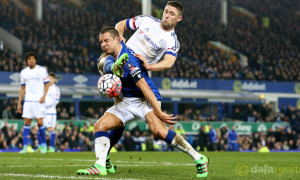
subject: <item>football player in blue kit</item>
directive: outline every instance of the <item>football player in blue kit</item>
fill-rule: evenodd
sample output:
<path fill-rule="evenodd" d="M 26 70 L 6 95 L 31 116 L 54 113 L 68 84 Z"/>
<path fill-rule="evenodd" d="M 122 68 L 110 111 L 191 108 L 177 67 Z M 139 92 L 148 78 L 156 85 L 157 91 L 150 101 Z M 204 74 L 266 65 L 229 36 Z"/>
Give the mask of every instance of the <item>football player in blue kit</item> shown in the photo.
<path fill-rule="evenodd" d="M 159 101 L 161 97 L 157 88 L 148 76 L 147 70 L 142 68 L 141 61 L 133 55 L 123 42 L 120 42 L 120 38 L 117 30 L 111 27 L 106 27 L 101 30 L 99 37 L 102 50 L 107 54 L 103 69 L 104 69 L 105 73 L 112 73 L 114 70 L 115 59 L 119 59 L 117 61 L 125 59 L 129 61 L 123 66 L 123 77 L 121 77 L 122 85 L 122 93 L 124 97 L 121 102 L 117 103 L 107 110 L 105 114 L 94 124 L 95 136 L 95 145 L 96 163 L 92 166 L 86 169 L 81 169 L 77 171 L 77 174 L 88 175 L 107 175 L 106 164 L 106 157 L 110 147 L 111 140 L 108 132 L 109 130 L 123 128 L 129 122 L 138 118 L 142 119 L 148 124 L 150 129 L 155 135 L 184 152 L 191 156 L 195 162 L 197 167 L 197 177 L 207 177 L 207 165 L 208 161 L 206 157 L 196 152 L 188 142 L 180 135 L 171 130 L 167 129 L 163 122 L 171 124 L 177 123 L 173 119 L 172 115 L 168 115 L 161 110 Z"/>

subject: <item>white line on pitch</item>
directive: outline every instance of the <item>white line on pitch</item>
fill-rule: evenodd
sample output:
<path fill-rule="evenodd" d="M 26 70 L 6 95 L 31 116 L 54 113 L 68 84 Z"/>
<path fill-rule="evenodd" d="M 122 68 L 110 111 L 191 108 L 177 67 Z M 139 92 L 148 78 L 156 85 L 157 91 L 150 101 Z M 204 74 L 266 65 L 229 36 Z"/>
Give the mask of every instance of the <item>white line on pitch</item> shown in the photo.
<path fill-rule="evenodd" d="M 145 164 L 153 164 L 170 165 L 194 165 L 196 164 L 186 163 L 179 163 L 163 162 L 152 162 L 136 161 L 113 161 L 111 162 L 122 163 L 128 163 Z M 83 162 L 81 161 L 91 162 L 95 162 L 95 160 L 79 159 L 66 159 L 50 158 L 31 158 L 29 159 L 43 160 L 47 160 L 56 161 L 60 160 L 67 161 L 65 160 L 70 161 L 79 161 Z M 9 158 L 12 159 L 23 159 L 24 161 L 24 158 Z"/>
<path fill-rule="evenodd" d="M 0 166 L 0 168 L 18 168 L 27 167 L 25 168 L 30 167 L 39 167 L 41 168 L 46 167 L 44 168 L 49 167 L 79 167 L 90 166 L 90 164 L 86 165 L 80 164 L 82 165 L 10 165 Z M 129 166 L 131 167 L 138 166 L 149 166 L 147 167 L 155 166 L 159 166 L 156 164 L 142 164 L 144 165 L 136 164 L 118 164 L 116 165 L 121 167 L 125 166 Z M 171 164 L 163 164 L 161 165 L 176 166 L 192 166 L 195 164 L 175 164 L 169 163 Z"/>
<path fill-rule="evenodd" d="M 75 176 L 60 176 L 44 175 L 36 175 L 26 174 L 22 174 L 6 173 L 0 173 L 1 176 L 5 176 L 20 177 L 39 178 L 38 179 L 42 178 L 55 179 L 108 179 L 106 178 L 89 177 L 83 176 L 85 177 Z M 135 180 L 133 179 L 125 179 L 128 180 Z"/>

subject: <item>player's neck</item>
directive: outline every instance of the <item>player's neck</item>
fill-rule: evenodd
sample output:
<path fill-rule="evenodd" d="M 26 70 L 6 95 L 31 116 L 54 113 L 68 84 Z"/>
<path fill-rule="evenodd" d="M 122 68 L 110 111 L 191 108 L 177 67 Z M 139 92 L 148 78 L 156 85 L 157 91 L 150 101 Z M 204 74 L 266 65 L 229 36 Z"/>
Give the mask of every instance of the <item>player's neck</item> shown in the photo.
<path fill-rule="evenodd" d="M 117 60 L 122 48 L 122 45 L 120 44 L 119 43 L 116 51 L 115 51 L 113 55 L 116 60 Z"/>
<path fill-rule="evenodd" d="M 27 66 L 31 69 L 33 69 L 37 66 L 35 65 L 33 66 Z"/>
<path fill-rule="evenodd" d="M 174 27 L 167 29 L 162 26 L 162 23 L 160 23 L 160 28 L 163 30 L 168 32 L 174 30 L 175 27 Z"/>

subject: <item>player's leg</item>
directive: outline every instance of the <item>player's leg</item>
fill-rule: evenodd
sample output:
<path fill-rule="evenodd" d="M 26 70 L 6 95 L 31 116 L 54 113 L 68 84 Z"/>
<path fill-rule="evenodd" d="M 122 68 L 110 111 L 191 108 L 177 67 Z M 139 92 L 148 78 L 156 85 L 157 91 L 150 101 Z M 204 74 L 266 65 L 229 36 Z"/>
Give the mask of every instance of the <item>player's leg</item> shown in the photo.
<path fill-rule="evenodd" d="M 55 145 L 56 133 L 55 128 L 51 127 L 47 128 L 47 129 L 50 133 L 50 143 L 48 152 L 55 152 Z"/>
<path fill-rule="evenodd" d="M 38 125 L 37 124 L 35 128 L 36 130 L 37 137 L 38 143 L 38 147 L 36 151 L 36 152 L 40 152 L 42 148 L 42 140 L 40 134 Z"/>
<path fill-rule="evenodd" d="M 27 153 L 28 151 L 28 143 L 30 131 L 31 121 L 33 119 L 25 118 L 24 119 L 23 135 L 23 149 L 18 153 Z"/>
<path fill-rule="evenodd" d="M 40 152 L 42 153 L 46 153 L 47 151 L 46 136 L 46 129 L 44 125 L 43 124 L 43 118 L 37 118 L 37 123 L 39 128 L 39 132 L 41 137 L 42 144 L 41 148 L 42 147 Z"/>
<path fill-rule="evenodd" d="M 111 70 L 113 73 L 114 74 L 120 77 L 124 76 L 123 75 L 123 68 L 126 63 L 127 62 L 129 57 L 127 53 L 123 53 L 125 54 L 121 55 L 121 57 L 115 61 L 116 62 L 111 65 Z"/>
<path fill-rule="evenodd" d="M 44 120 L 44 124 L 46 127 L 48 131 L 49 133 L 50 131 L 50 144 L 48 152 L 55 152 L 55 145 L 56 133 L 55 129 L 56 125 L 56 117 L 57 119 L 56 115 L 52 114 L 50 115 L 46 115 L 45 119 Z"/>
<path fill-rule="evenodd" d="M 23 107 L 23 112 L 22 116 L 24 119 L 23 136 L 23 147 L 21 151 L 18 153 L 27 153 L 28 144 L 28 140 L 30 132 L 31 121 L 33 117 L 32 104 L 34 103 L 28 102 L 24 102 Z"/>
<path fill-rule="evenodd" d="M 122 128 L 124 126 L 122 121 L 115 115 L 111 113 L 107 112 L 94 124 L 95 138 L 95 146 L 96 162 L 92 167 L 85 169 L 81 169 L 77 171 L 77 174 L 84 175 L 107 175 L 107 172 L 105 167 L 106 165 L 106 159 L 108 151 L 110 147 L 110 143 L 108 131 L 114 129 Z"/>
<path fill-rule="evenodd" d="M 45 105 L 43 102 L 42 104 L 38 103 L 34 103 L 33 106 L 33 111 L 32 109 L 35 118 L 36 118 L 39 129 L 39 131 L 41 138 L 42 144 L 41 153 L 45 153 L 47 152 L 46 135 L 46 129 L 43 123 L 43 119 L 45 118 L 45 112 L 46 110 Z"/>
<path fill-rule="evenodd" d="M 155 115 L 153 111 L 152 111 L 148 113 L 147 113 L 145 117 L 151 131 L 160 138 L 162 139 L 176 148 L 186 153 L 191 157 L 192 157 L 195 162 L 197 171 L 197 177 L 207 177 L 208 173 L 207 168 L 208 159 L 203 155 L 202 155 L 195 151 L 191 145 L 179 134 L 171 130 L 168 130 L 160 119 Z"/>
<path fill-rule="evenodd" d="M 112 147 L 119 141 L 123 134 L 123 132 L 125 128 L 126 127 L 122 127 L 122 128 L 111 130 L 108 132 L 110 141 L 110 148 L 107 155 L 106 162 L 106 169 L 108 173 L 114 173 L 116 172 L 115 167 L 111 162 L 110 157 L 109 159 L 109 154 Z"/>

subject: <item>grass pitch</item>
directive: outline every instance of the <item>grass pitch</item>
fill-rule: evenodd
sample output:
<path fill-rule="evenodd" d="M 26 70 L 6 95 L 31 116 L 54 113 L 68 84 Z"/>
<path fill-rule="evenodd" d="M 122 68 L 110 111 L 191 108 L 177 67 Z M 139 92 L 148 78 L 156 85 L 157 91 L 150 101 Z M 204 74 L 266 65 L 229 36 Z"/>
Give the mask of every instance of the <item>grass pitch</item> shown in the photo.
<path fill-rule="evenodd" d="M 196 171 L 195 164 L 189 156 L 180 152 L 117 152 L 110 155 L 113 164 L 117 165 L 117 173 L 104 176 L 80 176 L 76 174 L 77 169 L 86 168 L 93 164 L 95 160 L 95 154 L 92 152 L 75 152 L 73 153 L 49 153 L 45 154 L 33 153 L 29 154 L 7 153 L 0 153 L 0 179 L 67 179 L 103 179 L 107 178 L 112 179 L 173 179 L 196 179 Z M 208 179 L 296 179 L 300 179 L 300 153 L 251 153 L 229 152 L 210 152 L 204 154 L 208 156 L 210 161 L 208 169 L 209 173 Z"/>

